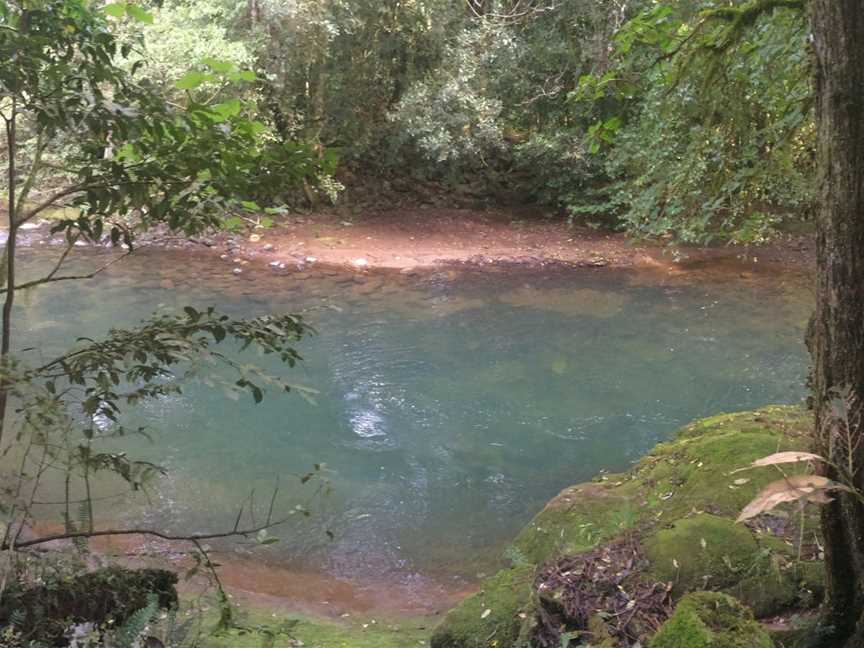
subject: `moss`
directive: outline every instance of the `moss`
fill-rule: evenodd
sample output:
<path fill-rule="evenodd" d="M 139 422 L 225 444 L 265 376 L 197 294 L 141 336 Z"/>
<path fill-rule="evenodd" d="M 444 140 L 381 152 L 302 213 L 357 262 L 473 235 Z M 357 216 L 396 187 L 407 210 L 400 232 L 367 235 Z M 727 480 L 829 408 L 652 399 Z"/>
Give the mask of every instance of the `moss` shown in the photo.
<path fill-rule="evenodd" d="M 747 528 L 728 519 L 708 514 L 701 514 L 692 518 L 680 520 L 671 528 L 661 530 L 645 540 L 644 546 L 651 565 L 652 576 L 661 581 L 673 583 L 673 595 L 679 595 L 694 590 L 730 586 L 753 568 L 759 548 L 754 536 Z"/>
<path fill-rule="evenodd" d="M 700 514 L 677 522 L 672 528 L 661 530 L 643 540 L 646 552 L 652 562 L 651 576 L 661 581 L 673 583 L 673 596 L 679 596 L 698 589 L 721 589 L 746 604 L 758 618 L 767 617 L 799 604 L 815 605 L 821 593 L 818 587 L 821 563 L 799 562 L 795 560 L 790 547 L 775 538 L 753 534 L 746 526 L 735 523 L 730 519 L 707 514 Z"/>
<path fill-rule="evenodd" d="M 484 648 L 513 646 L 519 637 L 524 618 L 530 617 L 531 586 L 534 573 L 533 566 L 523 566 L 500 572 L 485 582 L 481 591 L 467 598 L 449 613 L 435 630 L 431 642 L 432 648 Z"/>
<path fill-rule="evenodd" d="M 824 563 L 821 561 L 808 561 L 799 563 L 796 567 L 801 589 L 809 591 L 817 598 L 821 600 L 825 593 L 825 576 L 826 578 Z"/>
<path fill-rule="evenodd" d="M 679 602 L 672 616 L 660 629 L 650 643 L 650 648 L 772 648 L 772 642 L 769 636 L 753 618 L 752 613 L 731 596 L 715 592 L 696 592 L 687 595 Z"/>
<path fill-rule="evenodd" d="M 673 522 L 694 512 L 709 512 L 719 516 L 735 517 L 761 488 L 777 476 L 770 470 L 754 470 L 738 478 L 748 480 L 738 485 L 730 474 L 733 470 L 744 467 L 754 460 L 780 450 L 806 449 L 812 422 L 810 414 L 799 407 L 769 407 L 753 412 L 719 415 L 688 425 L 680 431 L 674 441 L 660 444 L 627 474 L 605 476 L 601 481 L 582 484 L 566 489 L 549 503 L 517 536 L 514 545 L 529 561 L 538 564 L 558 555 L 584 551 L 629 529 Z"/>
<path fill-rule="evenodd" d="M 514 541 L 514 545 L 525 559 L 534 564 L 540 564 L 557 555 L 578 553 L 594 547 L 601 541 L 610 539 L 635 524 L 639 517 L 636 506 L 627 493 L 614 487 L 609 483 L 585 483 L 566 489 L 548 504 L 520 533 Z"/>
<path fill-rule="evenodd" d="M 401 619 L 397 622 L 377 619 L 373 624 L 372 619 L 358 620 L 334 620 L 297 616 L 286 618 L 257 609 L 244 614 L 240 624 L 243 628 L 216 635 L 205 635 L 199 638 L 198 645 L 208 648 L 260 648 L 267 645 L 276 648 L 291 648 L 302 645 L 306 648 L 403 648 L 428 645 L 430 632 L 424 619 L 411 620 Z"/>
<path fill-rule="evenodd" d="M 746 466 L 754 460 L 780 450 L 807 449 L 812 422 L 810 414 L 797 407 L 770 407 L 754 412 L 720 415 L 694 423 L 682 429 L 674 441 L 659 445 L 636 467 L 634 478 L 644 487 L 646 500 L 658 518 L 675 520 L 694 511 L 708 511 L 718 515 L 735 517 L 760 489 L 777 477 L 771 469 L 754 470 L 738 477 L 747 482 L 736 484 L 730 472 Z"/>
<path fill-rule="evenodd" d="M 701 621 L 697 615 L 691 612 L 680 611 L 667 621 L 651 643 L 651 648 L 711 648 L 713 632 Z"/>
<path fill-rule="evenodd" d="M 763 618 L 780 613 L 796 604 L 800 593 L 793 569 L 786 571 L 775 570 L 767 574 L 746 577 L 724 591 L 745 603 L 757 618 Z"/>

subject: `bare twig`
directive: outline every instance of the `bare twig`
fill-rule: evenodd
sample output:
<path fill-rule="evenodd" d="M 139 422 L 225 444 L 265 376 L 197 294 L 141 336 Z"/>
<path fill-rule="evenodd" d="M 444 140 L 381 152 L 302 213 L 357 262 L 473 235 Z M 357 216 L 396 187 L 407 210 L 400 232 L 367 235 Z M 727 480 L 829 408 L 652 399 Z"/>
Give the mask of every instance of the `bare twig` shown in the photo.
<path fill-rule="evenodd" d="M 295 513 L 291 512 L 286 516 L 266 524 L 261 524 L 247 528 L 220 532 L 184 535 L 178 535 L 147 528 L 113 529 L 57 533 L 22 541 L 15 544 L 15 549 L 21 549 L 59 540 L 73 540 L 77 538 L 87 538 L 111 536 L 120 536 L 139 535 L 155 537 L 168 541 L 189 542 L 197 542 L 235 537 L 248 537 L 271 528 L 287 523 Z M 7 540 L 0 544 L 0 551 L 8 550 L 12 548 Z"/>
<path fill-rule="evenodd" d="M 72 247 L 70 245 L 65 251 L 56 265 L 49 274 L 42 278 L 28 282 L 15 286 L 16 291 L 35 287 L 43 284 L 64 281 L 91 279 L 133 253 L 133 249 L 107 262 L 89 273 L 77 275 L 70 275 L 54 276 Z M 0 289 L 0 294 L 6 293 L 7 288 Z"/>

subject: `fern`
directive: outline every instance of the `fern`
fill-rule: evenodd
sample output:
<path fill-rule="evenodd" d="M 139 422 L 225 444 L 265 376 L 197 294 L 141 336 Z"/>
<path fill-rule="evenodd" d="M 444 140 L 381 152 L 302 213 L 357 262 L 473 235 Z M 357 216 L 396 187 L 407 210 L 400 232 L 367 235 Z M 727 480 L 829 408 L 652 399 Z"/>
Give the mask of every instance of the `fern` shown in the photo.
<path fill-rule="evenodd" d="M 25 624 L 26 620 L 26 616 L 21 609 L 13 609 L 9 617 L 9 625 L 11 626 L 20 628 Z"/>
<path fill-rule="evenodd" d="M 150 593 L 147 599 L 147 605 L 131 615 L 121 627 L 116 632 L 116 648 L 135 648 L 136 641 L 146 628 L 156 614 L 159 608 L 157 595 Z"/>

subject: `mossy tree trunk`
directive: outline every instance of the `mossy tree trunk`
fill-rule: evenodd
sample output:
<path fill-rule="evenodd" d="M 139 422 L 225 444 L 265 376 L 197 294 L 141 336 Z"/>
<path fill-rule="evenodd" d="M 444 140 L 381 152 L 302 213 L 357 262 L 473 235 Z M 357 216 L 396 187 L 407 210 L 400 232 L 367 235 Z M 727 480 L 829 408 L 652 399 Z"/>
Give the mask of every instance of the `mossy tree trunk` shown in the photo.
<path fill-rule="evenodd" d="M 839 479 L 846 473 L 864 493 L 864 310 L 864 0 L 810 0 L 809 7 L 813 40 L 820 179 L 817 254 L 818 266 L 817 305 L 813 330 L 814 398 L 816 413 L 816 450 L 836 465 L 825 470 L 829 477 Z M 864 505 L 852 495 L 842 493 L 822 511 L 827 573 L 826 623 L 833 629 L 826 645 L 851 648 L 864 646 Z M 835 406 L 839 394 L 845 394 L 845 415 L 838 418 Z"/>

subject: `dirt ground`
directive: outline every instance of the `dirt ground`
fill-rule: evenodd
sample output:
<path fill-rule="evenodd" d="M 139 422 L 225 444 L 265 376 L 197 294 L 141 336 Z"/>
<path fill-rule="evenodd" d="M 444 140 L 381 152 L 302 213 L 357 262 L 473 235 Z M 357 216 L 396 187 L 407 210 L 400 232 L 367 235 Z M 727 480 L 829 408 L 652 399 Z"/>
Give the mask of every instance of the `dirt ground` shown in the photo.
<path fill-rule="evenodd" d="M 314 264 L 368 270 L 420 271 L 447 265 L 515 264 L 541 267 L 547 265 L 643 269 L 673 275 L 692 273 L 746 273 L 792 268 L 808 271 L 815 267 L 815 244 L 812 236 L 788 236 L 762 246 L 729 246 L 697 247 L 673 246 L 667 241 L 633 241 L 623 234 L 575 226 L 530 209 L 458 209 L 425 205 L 378 211 L 368 210 L 349 216 L 334 210 L 282 217 L 272 228 L 258 228 L 243 234 L 220 233 L 191 241 L 151 231 L 141 237 L 140 243 L 176 248 L 207 246 L 229 263 L 264 263 L 289 269 L 302 269 Z M 51 222 L 30 224 L 20 234 L 20 246 L 63 245 L 62 237 L 50 235 Z M 5 237 L 5 231 L 0 230 L 0 243 Z"/>
<path fill-rule="evenodd" d="M 235 236 L 227 240 L 227 254 L 247 260 L 261 259 L 271 263 L 306 265 L 315 263 L 360 268 L 410 271 L 450 264 L 468 264 L 475 265 L 513 263 L 532 265 L 560 264 L 581 267 L 645 268 L 675 273 L 716 265 L 745 272 L 766 265 L 812 266 L 814 251 L 813 241 L 804 237 L 782 239 L 769 246 L 750 247 L 673 248 L 662 242 L 632 242 L 624 234 L 599 231 L 584 227 L 569 227 L 566 223 L 518 211 L 421 208 L 366 213 L 347 221 L 336 213 L 320 213 L 309 216 L 290 216 L 274 228 L 255 230 L 251 236 Z"/>

